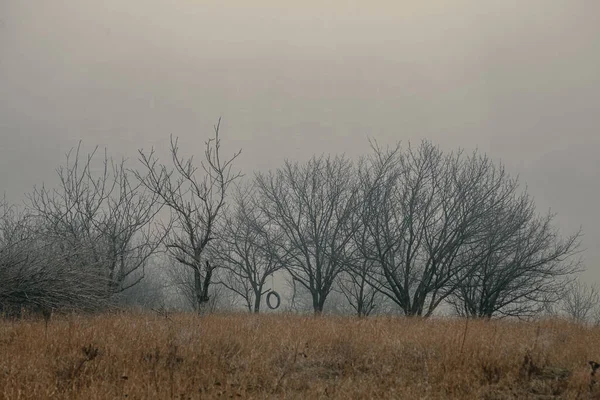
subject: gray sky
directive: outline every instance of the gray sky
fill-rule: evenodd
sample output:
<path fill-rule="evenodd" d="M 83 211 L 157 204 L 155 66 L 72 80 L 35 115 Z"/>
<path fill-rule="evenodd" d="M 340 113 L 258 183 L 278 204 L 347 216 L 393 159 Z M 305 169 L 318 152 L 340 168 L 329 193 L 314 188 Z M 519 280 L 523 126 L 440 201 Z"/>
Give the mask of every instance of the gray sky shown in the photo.
<path fill-rule="evenodd" d="M 106 145 L 111 155 L 136 158 L 136 148 L 156 146 L 164 153 L 170 134 L 178 135 L 187 152 L 199 151 L 219 116 L 224 117 L 222 134 L 226 150 L 244 149 L 239 165 L 246 172 L 279 166 L 284 158 L 304 159 L 317 152 L 344 152 L 353 156 L 366 152 L 368 135 L 383 143 L 428 138 L 446 148 L 478 148 L 501 160 L 528 185 L 541 211 L 551 207 L 566 233 L 584 225 L 588 276 L 600 282 L 600 211 L 600 156 L 600 2 L 596 0 L 348 1 L 286 1 L 132 0 L 0 0 L 0 186 L 10 200 L 16 201 L 35 184 L 54 181 L 54 168 L 63 162 L 66 151 L 82 139 L 86 148 Z"/>

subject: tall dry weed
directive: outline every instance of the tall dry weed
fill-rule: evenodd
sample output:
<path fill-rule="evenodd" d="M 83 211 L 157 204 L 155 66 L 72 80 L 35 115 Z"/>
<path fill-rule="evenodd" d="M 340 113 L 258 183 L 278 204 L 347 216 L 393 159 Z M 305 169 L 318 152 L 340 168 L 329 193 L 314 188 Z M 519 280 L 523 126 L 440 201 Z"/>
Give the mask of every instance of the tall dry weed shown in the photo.
<path fill-rule="evenodd" d="M 446 319 L 319 317 L 284 315 L 211 315 L 202 317 L 186 314 L 164 316 L 131 313 L 93 316 L 54 316 L 46 331 L 44 320 L 0 321 L 0 399 L 35 399 L 58 398 L 81 399 L 131 398 L 137 399 L 276 398 L 303 399 L 309 398 L 512 399 L 577 399 L 600 398 L 600 389 L 589 361 L 600 361 L 600 329 L 556 320 L 533 322 L 498 321 L 470 321 Z"/>

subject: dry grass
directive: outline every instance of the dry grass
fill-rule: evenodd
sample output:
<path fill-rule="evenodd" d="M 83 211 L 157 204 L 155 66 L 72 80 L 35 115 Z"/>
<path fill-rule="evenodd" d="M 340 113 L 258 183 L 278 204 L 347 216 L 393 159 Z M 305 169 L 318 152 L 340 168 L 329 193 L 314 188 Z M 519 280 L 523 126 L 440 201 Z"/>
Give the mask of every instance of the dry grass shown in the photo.
<path fill-rule="evenodd" d="M 600 384 L 594 385 L 588 360 L 600 361 L 600 330 L 554 320 L 532 323 L 502 321 L 426 320 L 381 317 L 365 319 L 326 317 L 319 318 L 283 315 L 214 315 L 201 318 L 193 315 L 174 315 L 168 318 L 155 315 L 124 314 L 116 315 L 58 317 L 50 322 L 46 336 L 43 321 L 0 322 L 0 398 L 9 399 L 67 398 L 72 399 L 266 398 L 314 399 L 323 398 L 490 399 L 575 399 L 600 398 Z"/>

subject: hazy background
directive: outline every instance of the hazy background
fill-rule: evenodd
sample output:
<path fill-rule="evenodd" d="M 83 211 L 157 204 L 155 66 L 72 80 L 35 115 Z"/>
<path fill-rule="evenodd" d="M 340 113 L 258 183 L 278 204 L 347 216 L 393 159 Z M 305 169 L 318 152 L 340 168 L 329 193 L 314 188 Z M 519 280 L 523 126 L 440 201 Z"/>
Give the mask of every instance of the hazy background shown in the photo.
<path fill-rule="evenodd" d="M 0 188 L 10 201 L 19 201 L 35 184 L 55 182 L 54 169 L 64 161 L 64 154 L 82 138 L 87 151 L 97 144 L 107 147 L 112 156 L 137 158 L 136 148 L 156 146 L 164 155 L 170 134 L 178 135 L 187 151 L 200 151 L 218 117 L 224 117 L 222 135 L 226 152 L 244 148 L 238 165 L 245 173 L 279 166 L 284 158 L 305 159 L 314 153 L 343 152 L 353 156 L 366 152 L 368 135 L 385 144 L 427 138 L 447 149 L 459 147 L 480 149 L 501 160 L 528 185 L 541 211 L 552 208 L 566 234 L 583 224 L 587 276 L 600 282 L 600 187 L 600 156 L 600 2 L 596 0 L 400 1 L 379 2 L 321 1 L 285 1 L 101 0 L 0 0 Z"/>

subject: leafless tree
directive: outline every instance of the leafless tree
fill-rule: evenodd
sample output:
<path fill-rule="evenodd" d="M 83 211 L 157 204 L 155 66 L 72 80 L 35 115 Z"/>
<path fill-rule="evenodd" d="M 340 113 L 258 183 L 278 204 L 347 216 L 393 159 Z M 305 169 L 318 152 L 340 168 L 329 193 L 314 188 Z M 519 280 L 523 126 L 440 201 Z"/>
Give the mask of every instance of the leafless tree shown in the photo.
<path fill-rule="evenodd" d="M 218 239 L 211 250 L 213 259 L 222 266 L 220 283 L 243 298 L 250 312 L 258 313 L 260 309 L 262 296 L 269 291 L 264 289 L 268 278 L 281 269 L 286 261 L 285 254 L 281 251 L 282 234 L 277 228 L 261 210 L 259 205 L 263 200 L 253 184 L 239 185 L 235 193 L 233 205 L 228 210 L 218 230 Z"/>
<path fill-rule="evenodd" d="M 300 314 L 305 314 L 314 313 L 313 298 L 309 290 L 304 286 L 298 283 L 290 274 L 285 276 L 285 283 L 290 294 L 290 298 L 285 311 Z"/>
<path fill-rule="evenodd" d="M 577 280 L 568 285 L 564 291 L 564 295 L 561 304 L 562 311 L 570 318 L 580 323 L 589 322 L 597 322 L 600 310 L 600 291 L 597 285 L 593 284 L 587 284 L 579 280 Z"/>
<path fill-rule="evenodd" d="M 193 157 L 185 158 L 180 154 L 177 138 L 171 137 L 171 153 L 173 168 L 160 163 L 153 148 L 148 155 L 142 150 L 138 151 L 144 172 L 137 172 L 136 175 L 143 185 L 160 198 L 161 203 L 171 211 L 171 220 L 169 225 L 164 227 L 166 247 L 170 255 L 180 264 L 190 269 L 194 275 L 195 308 L 202 312 L 209 301 L 209 288 L 216 265 L 211 263 L 204 255 L 205 250 L 214 237 L 213 233 L 217 223 L 223 212 L 228 188 L 241 174 L 232 172 L 233 163 L 242 151 L 236 153 L 230 158 L 225 160 L 221 159 L 221 143 L 219 135 L 220 120 L 214 128 L 214 136 L 205 143 L 204 160 L 200 164 L 201 172 L 193 161 Z"/>
<path fill-rule="evenodd" d="M 369 315 L 374 312 L 377 306 L 383 303 L 382 292 L 377 288 L 381 285 L 374 279 L 370 279 L 376 272 L 378 265 L 373 259 L 367 256 L 366 247 L 371 245 L 369 238 L 369 226 L 368 215 L 370 211 L 368 201 L 371 197 L 370 190 L 376 190 L 378 183 L 370 179 L 377 180 L 383 178 L 385 174 L 381 173 L 376 177 L 372 177 L 367 158 L 363 157 L 359 161 L 357 166 L 358 184 L 355 190 L 360 200 L 355 211 L 352 216 L 356 228 L 352 239 L 344 249 L 347 268 L 338 276 L 337 289 L 347 301 L 353 311 L 360 317 Z"/>
<path fill-rule="evenodd" d="M 96 267 L 98 274 L 106 285 L 105 290 L 108 297 L 133 287 L 143 279 L 145 266 L 160 244 L 160 238 L 156 235 L 151 222 L 158 211 L 157 196 L 147 190 L 131 177 L 125 166 L 125 160 L 115 162 L 107 156 L 106 151 L 100 163 L 94 164 L 97 148 L 85 157 L 80 155 L 81 143 L 76 149 L 72 149 L 67 155 L 66 165 L 58 167 L 59 186 L 53 190 L 43 186 L 34 189 L 28 197 L 31 213 L 41 225 L 40 234 L 57 245 L 57 252 L 65 254 L 65 262 L 78 264 L 83 268 Z M 98 165 L 99 173 L 93 172 Z"/>
<path fill-rule="evenodd" d="M 354 230 L 352 214 L 356 208 L 357 197 L 354 189 L 355 184 L 353 163 L 341 156 L 314 157 L 304 164 L 294 163 L 286 161 L 283 167 L 266 174 L 258 174 L 256 181 L 263 202 L 259 205 L 261 211 L 270 222 L 271 229 L 275 229 L 283 235 L 284 239 L 277 246 L 286 257 L 285 265 L 287 270 L 295 281 L 306 288 L 311 293 L 313 310 L 317 314 L 322 312 L 328 295 L 332 289 L 336 277 L 346 266 L 343 257 L 345 253 L 344 249 L 350 241 Z"/>
<path fill-rule="evenodd" d="M 182 264 L 176 262 L 172 264 L 172 259 L 163 264 L 167 278 L 166 288 L 173 289 L 180 301 L 181 308 L 193 310 L 199 312 L 195 284 L 194 271 L 190 268 Z"/>
<path fill-rule="evenodd" d="M 162 254 L 156 253 L 149 261 L 145 268 L 145 277 L 136 285 L 126 290 L 115 296 L 114 301 L 119 307 L 134 308 L 145 310 L 167 308 L 169 303 L 168 294 L 168 276 L 162 264 Z"/>
<path fill-rule="evenodd" d="M 362 256 L 377 265 L 370 277 L 375 286 L 398 305 L 406 315 L 429 316 L 446 299 L 454 293 L 461 281 L 458 277 L 469 276 L 469 271 L 473 269 L 476 256 L 472 251 L 472 245 L 481 240 L 482 223 L 508 193 L 504 191 L 505 174 L 502 169 L 497 169 L 489 159 L 475 153 L 467 157 L 462 151 L 445 154 L 437 147 L 424 140 L 417 148 L 410 146 L 403 150 L 398 144 L 395 148 L 383 149 L 374 144 L 371 158 L 360 173 L 363 190 L 363 207 L 362 216 L 367 232 L 359 241 Z"/>
<path fill-rule="evenodd" d="M 369 276 L 373 264 L 369 261 L 363 260 L 362 264 L 356 268 L 346 270 L 338 276 L 337 286 L 348 303 L 357 316 L 362 317 L 372 314 L 376 309 L 380 300 L 380 293 L 369 281 Z"/>
<path fill-rule="evenodd" d="M 483 228 L 480 241 L 470 246 L 469 251 L 476 254 L 472 257 L 475 268 L 461 278 L 458 288 L 449 299 L 459 313 L 467 316 L 490 318 L 495 315 L 523 317 L 528 317 L 537 314 L 549 303 L 556 303 L 561 297 L 570 276 L 578 271 L 580 261 L 574 257 L 578 252 L 581 231 L 562 239 L 558 231 L 553 225 L 554 214 L 540 216 L 536 214 L 533 200 L 525 193 L 507 200 L 482 222 Z M 515 186 L 511 185 L 510 191 L 514 193 Z"/>
<path fill-rule="evenodd" d="M 36 218 L 5 203 L 0 206 L 0 314 L 19 316 L 23 308 L 49 316 L 52 309 L 92 310 L 101 309 L 108 305 L 105 301 L 104 278 L 97 273 L 98 269 L 92 266 L 86 269 L 75 263 L 68 261 L 88 256 L 89 247 L 69 248 L 68 254 L 64 251 L 56 251 L 60 244 L 42 235 Z"/>

